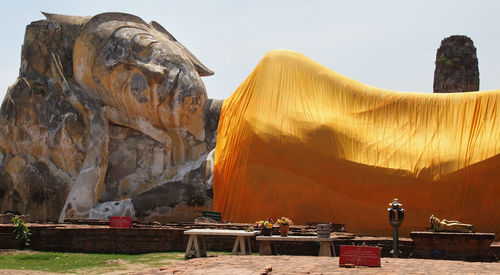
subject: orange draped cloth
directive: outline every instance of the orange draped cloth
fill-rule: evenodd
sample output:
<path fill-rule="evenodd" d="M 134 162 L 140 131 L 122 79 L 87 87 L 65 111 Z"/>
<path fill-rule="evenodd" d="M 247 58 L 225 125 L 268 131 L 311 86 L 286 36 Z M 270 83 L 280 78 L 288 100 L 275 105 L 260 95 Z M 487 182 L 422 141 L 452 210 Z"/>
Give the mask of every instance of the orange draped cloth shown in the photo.
<path fill-rule="evenodd" d="M 325 222 L 345 223 L 347 231 L 352 233 L 390 236 L 393 230 L 388 221 L 387 206 L 394 198 L 398 198 L 406 210 L 406 216 L 401 229 L 403 236 L 414 230 L 422 230 L 429 226 L 430 215 L 474 224 L 476 232 L 493 232 L 500 236 L 500 90 L 478 92 L 443 94 L 404 93 L 375 88 L 345 77 L 313 61 L 300 53 L 278 49 L 267 54 L 243 83 L 223 104 L 218 130 L 213 188 L 214 192 L 214 209 L 221 212 L 223 219 L 238 222 L 253 222 L 258 219 L 288 217 L 296 223 Z"/>

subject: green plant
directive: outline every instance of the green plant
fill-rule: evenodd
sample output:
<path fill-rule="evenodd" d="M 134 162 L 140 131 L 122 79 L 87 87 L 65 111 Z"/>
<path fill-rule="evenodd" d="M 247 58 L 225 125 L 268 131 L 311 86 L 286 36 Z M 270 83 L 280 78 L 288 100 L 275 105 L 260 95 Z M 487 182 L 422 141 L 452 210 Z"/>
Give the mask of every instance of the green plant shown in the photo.
<path fill-rule="evenodd" d="M 447 67 L 451 67 L 452 64 L 450 60 L 444 56 L 442 55 L 435 61 L 436 65 L 441 64 L 445 65 Z"/>
<path fill-rule="evenodd" d="M 16 242 L 19 248 L 22 249 L 29 247 L 31 234 L 29 228 L 28 228 L 20 217 L 16 215 L 12 220 L 12 222 L 15 226 L 14 231 Z"/>

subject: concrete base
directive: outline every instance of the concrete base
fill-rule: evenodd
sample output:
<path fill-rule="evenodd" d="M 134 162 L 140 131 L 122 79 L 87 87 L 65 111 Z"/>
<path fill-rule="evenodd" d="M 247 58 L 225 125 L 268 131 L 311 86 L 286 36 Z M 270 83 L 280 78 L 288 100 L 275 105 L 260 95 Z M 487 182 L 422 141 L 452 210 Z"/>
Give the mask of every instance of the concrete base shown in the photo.
<path fill-rule="evenodd" d="M 415 258 L 444 259 L 474 261 L 497 261 L 497 259 L 491 248 L 491 245 L 495 238 L 495 233 L 463 233 L 441 232 L 425 232 L 415 231 L 410 234 L 415 246 L 415 249 L 410 256 Z"/>

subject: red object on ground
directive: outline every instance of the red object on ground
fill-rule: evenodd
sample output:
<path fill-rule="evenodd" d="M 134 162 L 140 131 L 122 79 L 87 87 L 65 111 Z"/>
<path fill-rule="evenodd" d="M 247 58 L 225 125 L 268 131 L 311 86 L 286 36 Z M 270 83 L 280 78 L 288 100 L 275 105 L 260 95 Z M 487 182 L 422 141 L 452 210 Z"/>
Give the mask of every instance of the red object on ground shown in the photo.
<path fill-rule="evenodd" d="M 117 216 L 111 216 L 109 225 L 110 227 L 121 228 L 130 228 L 131 224 L 131 217 Z"/>
<path fill-rule="evenodd" d="M 380 247 L 357 246 L 343 245 L 340 249 L 340 253 L 339 266 L 351 265 L 360 266 L 379 267 L 381 266 L 380 257 Z"/>

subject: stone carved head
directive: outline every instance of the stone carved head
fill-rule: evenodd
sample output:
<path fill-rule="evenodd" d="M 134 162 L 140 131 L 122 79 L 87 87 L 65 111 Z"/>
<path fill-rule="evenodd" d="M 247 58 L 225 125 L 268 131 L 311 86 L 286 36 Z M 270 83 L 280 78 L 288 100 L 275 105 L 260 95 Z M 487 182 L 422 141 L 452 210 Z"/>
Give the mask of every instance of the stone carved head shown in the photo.
<path fill-rule="evenodd" d="M 210 205 L 208 178 L 204 176 L 203 167 L 208 155 L 207 141 L 204 132 L 205 118 L 202 110 L 207 96 L 201 77 L 213 74 L 160 25 L 154 22 L 148 24 L 136 16 L 120 13 L 107 13 L 85 17 L 43 13 L 47 19 L 33 22 L 27 26 L 22 50 L 20 75 L 9 90 L 0 110 L 0 146 L 2 150 L 0 173 L 0 201 L 0 212 L 8 211 L 28 212 L 36 220 L 62 221 L 66 218 L 106 218 L 110 215 L 128 215 L 147 220 L 160 216 L 170 220 L 184 220 L 196 217 L 202 207 Z"/>
<path fill-rule="evenodd" d="M 207 96 L 204 85 L 200 77 L 214 74 L 170 34 L 156 22 L 146 23 L 141 19 L 132 15 L 120 13 L 104 13 L 92 17 L 83 25 L 75 43 L 73 54 L 73 67 L 75 80 L 81 86 L 94 98 L 109 106 L 113 107 L 126 116 L 145 119 L 158 128 L 176 128 L 192 123 L 193 118 L 201 112 Z"/>
<path fill-rule="evenodd" d="M 90 213 L 103 213 L 90 210 L 106 201 L 132 194 L 134 201 L 150 201 L 147 192 L 176 177 L 184 177 L 186 173 L 193 173 L 193 178 L 202 178 L 197 171 L 208 153 L 205 138 L 203 110 L 207 96 L 201 77 L 214 74 L 169 33 L 156 22 L 147 23 L 134 15 L 119 13 L 104 13 L 89 17 L 79 17 L 49 14 L 45 14 L 53 30 L 60 28 L 65 39 L 63 52 L 58 46 L 51 56 L 51 70 L 72 106 L 87 117 L 88 139 L 81 166 L 85 171 L 77 174 L 60 215 L 60 221 L 67 217 L 89 217 Z M 192 181 L 185 187 L 198 191 L 180 192 L 193 196 L 205 196 L 205 183 Z M 130 205 L 129 212 L 144 216 L 150 209 L 137 202 L 134 206 Z M 185 197 L 179 196 L 166 199 L 169 206 L 183 203 Z M 111 204 L 102 207 L 108 211 L 122 211 Z M 168 194 L 177 192 L 169 189 Z"/>

